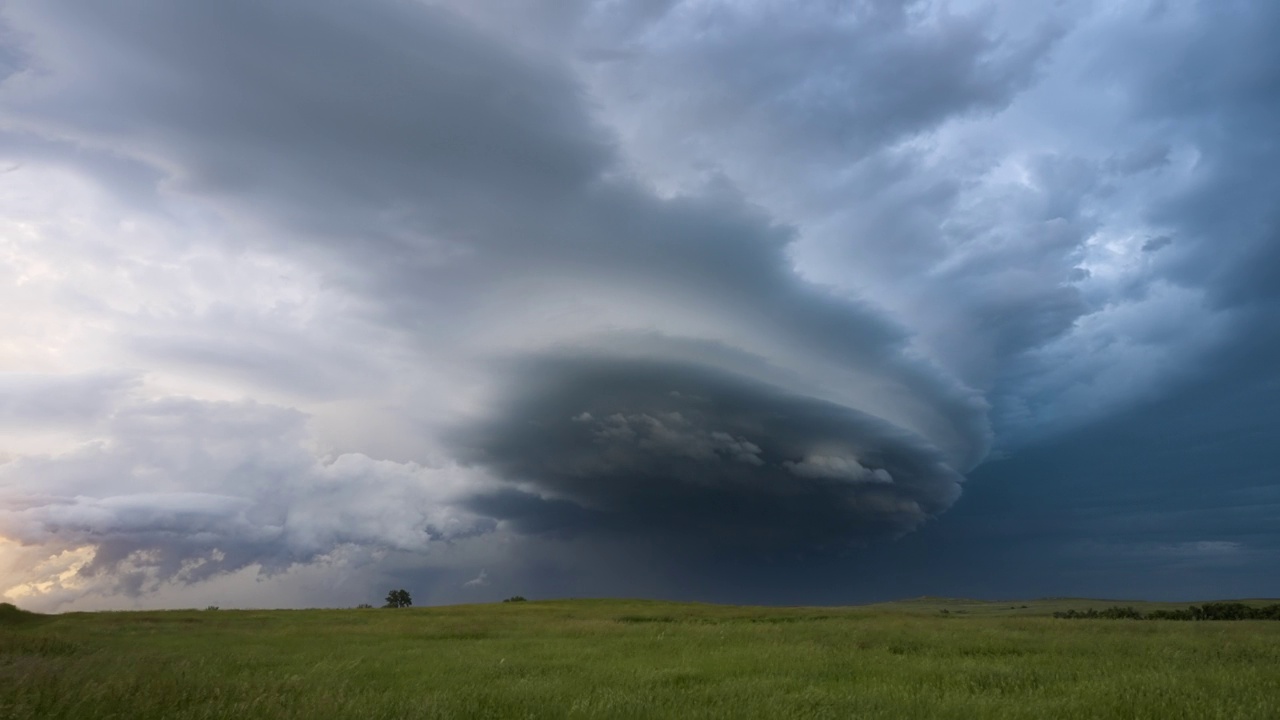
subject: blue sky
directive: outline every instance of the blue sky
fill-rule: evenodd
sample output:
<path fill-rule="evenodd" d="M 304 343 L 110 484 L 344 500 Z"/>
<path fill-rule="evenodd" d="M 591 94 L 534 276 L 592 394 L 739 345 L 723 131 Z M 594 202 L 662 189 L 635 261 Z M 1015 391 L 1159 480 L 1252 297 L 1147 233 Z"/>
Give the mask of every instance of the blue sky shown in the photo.
<path fill-rule="evenodd" d="M 1094 2 L 655 0 L 400 0 L 183 3 L 8 0 L 0 15 L 0 596 L 33 609 L 356 605 L 391 585 L 410 587 L 419 603 L 601 594 L 757 602 L 856 602 L 914 595 L 1206 598 L 1278 593 L 1280 487 L 1274 438 L 1280 389 L 1280 144 L 1280 8 L 1246 0 Z"/>

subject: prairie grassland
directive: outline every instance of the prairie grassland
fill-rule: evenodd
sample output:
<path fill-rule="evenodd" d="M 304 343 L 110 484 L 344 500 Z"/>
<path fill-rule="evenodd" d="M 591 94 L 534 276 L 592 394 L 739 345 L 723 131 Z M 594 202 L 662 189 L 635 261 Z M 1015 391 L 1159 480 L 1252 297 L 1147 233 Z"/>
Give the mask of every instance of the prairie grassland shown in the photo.
<path fill-rule="evenodd" d="M 1062 621 L 1047 616 L 1055 610 L 1109 606 L 1107 601 L 1049 601 L 994 603 L 936 599 L 854 608 L 771 608 L 606 600 L 557 601 L 392 610 L 200 611 L 91 613 L 36 617 L 0 612 L 0 716 L 3 720 L 122 718 L 595 718 L 1120 718 L 1280 718 L 1280 622 Z"/>

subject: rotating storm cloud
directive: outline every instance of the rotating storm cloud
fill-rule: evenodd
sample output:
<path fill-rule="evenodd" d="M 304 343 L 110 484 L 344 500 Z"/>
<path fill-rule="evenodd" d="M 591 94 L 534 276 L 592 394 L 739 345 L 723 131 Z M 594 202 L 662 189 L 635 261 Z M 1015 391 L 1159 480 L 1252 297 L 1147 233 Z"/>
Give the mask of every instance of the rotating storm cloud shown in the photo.
<path fill-rule="evenodd" d="M 717 567 L 798 567 L 876 553 L 946 517 L 974 469 L 1174 394 L 1252 342 L 1274 346 L 1277 251 L 1275 144 L 1265 140 L 1276 115 L 1275 11 L 1260 3 L 1003 4 L 978 2 L 773 3 L 696 0 L 509 3 L 393 0 L 184 3 L 11 0 L 0 15 L 0 328 L 0 591 L 31 606 L 61 608 L 183 604 L 354 604 L 382 582 L 417 582 L 415 598 L 444 602 L 516 591 L 719 595 Z"/>

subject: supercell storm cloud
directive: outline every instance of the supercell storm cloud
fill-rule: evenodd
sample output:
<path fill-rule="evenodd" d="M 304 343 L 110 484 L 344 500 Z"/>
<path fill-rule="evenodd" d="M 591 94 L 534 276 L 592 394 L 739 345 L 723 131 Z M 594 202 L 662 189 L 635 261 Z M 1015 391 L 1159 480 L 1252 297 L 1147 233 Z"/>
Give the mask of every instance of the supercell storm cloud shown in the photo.
<path fill-rule="evenodd" d="M 960 477 L 935 448 L 917 436 L 850 408 L 796 395 L 704 367 L 666 362 L 587 356 L 533 361 L 521 375 L 521 388 L 495 418 L 463 434 L 474 443 L 473 458 L 516 486 L 472 498 L 475 511 L 511 522 L 522 533 L 650 533 L 688 547 L 765 550 L 838 548 L 880 536 L 906 533 L 948 507 L 959 494 Z"/>
<path fill-rule="evenodd" d="M 1269 425 L 1280 296 L 1280 152 L 1272 136 L 1280 121 L 1280 12 L 1261 2 L 1018 3 L 904 1 L 784 3 L 722 0 L 129 2 L 10 0 L 0 14 L 0 594 L 46 608 L 191 603 L 215 593 L 224 604 L 359 603 L 370 586 L 412 580 L 417 597 L 444 602 L 510 592 L 752 595 L 784 574 L 837 590 L 904 564 L 903 538 L 970 532 L 948 550 L 991 557 L 990 539 L 1025 525 L 1057 493 L 1101 493 L 1062 531 L 1053 519 L 1018 536 L 1063 557 L 1194 563 L 1196 548 L 1227 548 L 1241 568 L 1268 562 L 1279 544 L 1256 510 L 1279 502 L 1259 429 Z M 1185 522 L 1211 466 L 1236 468 L 1213 492 L 1247 524 Z M 963 516 L 968 487 L 1014 466 L 1019 502 L 992 497 Z M 1115 462 L 1112 425 L 1150 430 L 1128 446 L 1143 470 Z M 1017 458 L 1081 469 L 1051 488 Z M 1213 429 L 1238 425 L 1243 442 L 1225 464 Z M 946 581 L 934 559 L 915 559 L 921 583 Z"/>

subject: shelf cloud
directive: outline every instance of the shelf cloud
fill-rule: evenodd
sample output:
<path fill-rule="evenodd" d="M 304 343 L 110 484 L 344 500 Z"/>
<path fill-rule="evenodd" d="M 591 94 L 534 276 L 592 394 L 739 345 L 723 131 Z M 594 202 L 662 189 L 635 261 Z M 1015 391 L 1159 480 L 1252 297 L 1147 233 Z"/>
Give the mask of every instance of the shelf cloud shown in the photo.
<path fill-rule="evenodd" d="M 507 394 L 494 415 L 460 434 L 472 460 L 507 481 L 508 487 L 475 496 L 467 503 L 473 511 L 509 522 L 520 532 L 559 534 L 653 534 L 680 545 L 729 550 L 833 550 L 909 532 L 947 508 L 959 496 L 961 475 L 924 439 L 857 410 L 795 394 L 709 367 L 650 360 L 577 356 L 530 361 L 520 374 L 523 389 Z"/>

